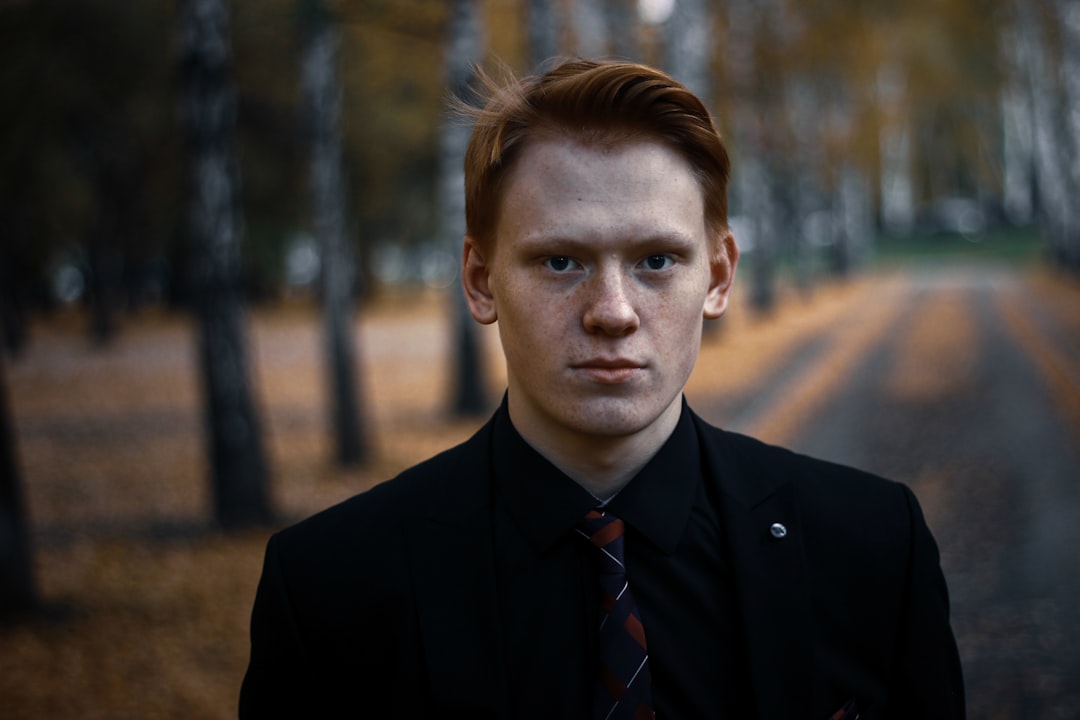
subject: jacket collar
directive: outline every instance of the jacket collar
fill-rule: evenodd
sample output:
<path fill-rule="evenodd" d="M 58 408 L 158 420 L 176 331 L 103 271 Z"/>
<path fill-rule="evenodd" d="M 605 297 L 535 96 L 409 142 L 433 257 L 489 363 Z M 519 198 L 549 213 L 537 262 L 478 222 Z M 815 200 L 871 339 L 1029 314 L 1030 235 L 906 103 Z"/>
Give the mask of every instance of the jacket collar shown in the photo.
<path fill-rule="evenodd" d="M 570 532 L 586 513 L 600 502 L 530 446 L 513 426 L 504 403 L 495 418 L 492 450 L 494 482 L 497 494 L 534 553 L 539 554 Z M 664 553 L 669 555 L 675 551 L 688 523 L 702 472 L 697 433 L 689 410 L 684 401 L 681 415 L 676 427 L 657 452 L 629 483 L 606 506 Z"/>

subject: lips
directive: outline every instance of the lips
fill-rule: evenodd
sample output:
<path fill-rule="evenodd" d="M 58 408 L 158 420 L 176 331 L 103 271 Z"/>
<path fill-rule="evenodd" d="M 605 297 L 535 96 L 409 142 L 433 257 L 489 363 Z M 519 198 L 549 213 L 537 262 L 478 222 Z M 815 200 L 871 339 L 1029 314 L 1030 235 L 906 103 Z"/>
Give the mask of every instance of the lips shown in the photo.
<path fill-rule="evenodd" d="M 584 369 L 592 368 L 605 369 L 614 369 L 641 368 L 643 364 L 629 359 L 617 358 L 610 359 L 604 358 L 593 358 L 574 365 L 574 367 Z"/>
<path fill-rule="evenodd" d="M 634 379 L 644 368 L 643 364 L 632 360 L 621 358 L 594 358 L 573 365 L 572 368 L 591 380 L 601 384 L 619 384 L 628 382 Z"/>

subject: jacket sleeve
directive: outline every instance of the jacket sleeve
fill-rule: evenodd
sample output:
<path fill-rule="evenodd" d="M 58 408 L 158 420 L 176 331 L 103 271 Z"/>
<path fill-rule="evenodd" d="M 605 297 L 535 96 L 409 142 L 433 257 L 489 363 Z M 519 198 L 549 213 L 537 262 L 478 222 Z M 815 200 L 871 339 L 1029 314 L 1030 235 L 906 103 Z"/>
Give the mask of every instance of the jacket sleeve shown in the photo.
<path fill-rule="evenodd" d="M 914 494 L 904 487 L 911 524 L 909 563 L 907 571 L 907 592 L 901 621 L 897 663 L 892 690 L 889 716 L 893 718 L 938 718 L 951 720 L 966 717 L 963 679 L 957 647 L 950 625 L 948 589 L 940 565 L 938 549 Z"/>
<path fill-rule="evenodd" d="M 249 664 L 241 689 L 239 705 L 239 719 L 244 720 L 278 717 L 304 717 L 313 714 L 310 699 L 317 696 L 314 690 L 308 662 L 280 563 L 277 536 L 273 536 L 268 543 L 251 618 L 251 652 Z"/>

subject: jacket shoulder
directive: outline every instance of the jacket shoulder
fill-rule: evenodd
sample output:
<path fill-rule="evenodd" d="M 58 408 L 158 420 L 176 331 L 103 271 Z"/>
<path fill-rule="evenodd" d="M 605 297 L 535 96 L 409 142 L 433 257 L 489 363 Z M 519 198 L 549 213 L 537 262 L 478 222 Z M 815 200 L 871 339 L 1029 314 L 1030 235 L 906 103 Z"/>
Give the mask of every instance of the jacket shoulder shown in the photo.
<path fill-rule="evenodd" d="M 311 516 L 277 533 L 275 539 L 285 547 L 323 545 L 339 547 L 342 541 L 356 541 L 396 531 L 405 522 L 420 515 L 436 512 L 467 513 L 472 505 L 487 495 L 484 489 L 489 478 L 490 436 L 490 421 L 467 440 L 403 471 L 398 475 Z"/>
<path fill-rule="evenodd" d="M 696 417 L 699 433 L 707 453 L 721 466 L 718 470 L 736 473 L 759 489 L 771 489 L 781 484 L 792 482 L 841 487 L 864 491 L 894 493 L 902 488 L 901 484 L 860 469 L 803 454 L 738 433 L 718 428 Z"/>
<path fill-rule="evenodd" d="M 912 533 L 925 532 L 925 523 L 917 499 L 906 485 L 860 469 L 808 456 L 743 435 L 700 423 L 702 442 L 714 482 L 730 502 L 746 508 L 752 508 L 777 495 L 791 497 L 811 544 L 826 543 L 831 547 L 847 547 L 846 553 L 856 548 L 877 551 L 888 546 L 890 555 L 902 554 Z"/>

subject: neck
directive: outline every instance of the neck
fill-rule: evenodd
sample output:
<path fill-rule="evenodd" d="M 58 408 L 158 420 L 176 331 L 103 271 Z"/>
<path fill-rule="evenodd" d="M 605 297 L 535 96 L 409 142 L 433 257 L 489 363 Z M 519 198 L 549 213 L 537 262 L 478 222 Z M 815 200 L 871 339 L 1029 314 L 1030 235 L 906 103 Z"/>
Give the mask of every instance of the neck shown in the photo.
<path fill-rule="evenodd" d="M 631 434 L 614 436 L 586 434 L 563 428 L 554 428 L 515 413 L 512 396 L 509 406 L 511 419 L 516 429 L 527 443 L 561 471 L 600 500 L 607 500 L 620 491 L 656 454 L 673 432 L 681 416 L 682 404 L 681 395 L 655 420 L 644 428 Z"/>

